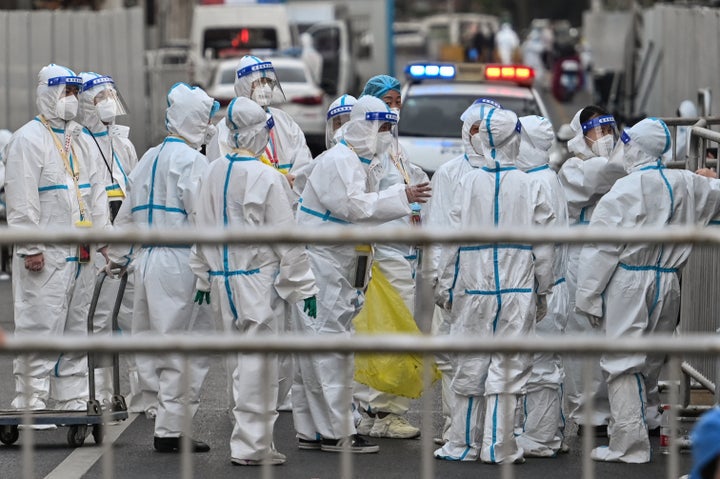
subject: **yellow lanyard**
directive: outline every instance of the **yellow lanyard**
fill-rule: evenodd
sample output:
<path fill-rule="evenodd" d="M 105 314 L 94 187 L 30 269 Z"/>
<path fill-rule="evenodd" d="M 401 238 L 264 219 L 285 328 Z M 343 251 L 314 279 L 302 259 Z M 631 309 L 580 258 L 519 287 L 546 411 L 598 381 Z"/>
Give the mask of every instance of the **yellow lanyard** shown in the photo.
<path fill-rule="evenodd" d="M 66 171 L 72 178 L 75 186 L 75 190 L 80 214 L 80 221 L 76 222 L 76 226 L 87 227 L 92 226 L 92 222 L 86 219 L 86 210 L 85 203 L 80 192 L 79 183 L 79 165 L 75 162 L 71 161 L 75 153 L 74 147 L 71 146 L 72 138 L 70 133 L 66 131 L 65 136 L 66 141 L 64 147 L 42 114 L 39 118 L 41 122 L 46 128 L 52 136 L 55 145 L 60 155 L 63 160 Z M 73 152 L 70 154 L 67 152 Z"/>
<path fill-rule="evenodd" d="M 399 153 L 397 156 L 393 156 L 390 152 L 390 157 L 396 167 L 402 176 L 406 185 L 410 185 L 410 178 L 408 173 L 403 164 Z"/>

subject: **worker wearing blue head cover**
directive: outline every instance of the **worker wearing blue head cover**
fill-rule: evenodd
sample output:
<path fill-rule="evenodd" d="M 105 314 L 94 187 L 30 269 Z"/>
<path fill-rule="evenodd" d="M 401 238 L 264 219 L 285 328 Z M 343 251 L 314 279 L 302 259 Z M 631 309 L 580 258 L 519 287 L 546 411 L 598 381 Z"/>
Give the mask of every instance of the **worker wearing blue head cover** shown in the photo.
<path fill-rule="evenodd" d="M 603 327 L 607 338 L 640 337 L 653 333 L 670 334 L 676 327 L 680 303 L 679 270 L 685 265 L 692 250 L 691 245 L 605 244 L 587 244 L 582 250 L 579 263 L 576 302 L 577 311 L 587 316 L 595 327 Z M 682 225 L 705 226 L 720 213 L 720 195 L 717 182 L 684 170 L 666 169 L 662 158 L 672 147 L 671 136 L 665 123 L 658 119 L 648 118 L 625 130 L 610 160 L 623 164 L 628 176 L 618 180 L 598 202 L 590 222 L 590 226 L 623 228 L 678 226 Z M 650 462 L 651 450 L 648 435 L 651 417 L 659 423 L 658 408 L 660 404 L 657 381 L 665 356 L 637 353 L 602 355 L 600 364 L 607 380 L 612 418 L 609 429 L 610 446 L 593 449 L 592 456 L 594 460 L 642 463 Z"/>
<path fill-rule="evenodd" d="M 358 385 L 355 389 L 355 398 L 364 414 L 358 428 L 359 434 L 365 434 L 373 437 L 414 438 L 420 434 L 420 430 L 409 423 L 405 416 L 410 406 L 410 399 L 378 391 L 364 385 Z M 405 244 L 375 244 L 375 263 L 403 299 L 411 315 L 415 305 L 415 269 L 417 265 L 417 247 Z M 380 162 L 383 172 L 379 185 L 380 192 L 396 185 L 408 185 L 429 182 L 427 175 L 418 167 L 410 163 L 403 149 L 398 145 L 396 135 L 392 135 L 392 144 L 387 153 L 381 156 Z M 392 112 L 399 116 L 401 105 L 400 83 L 396 78 L 386 75 L 377 75 L 368 80 L 361 95 L 368 95 L 382 100 Z M 410 215 L 386 223 L 395 226 L 410 226 Z"/>

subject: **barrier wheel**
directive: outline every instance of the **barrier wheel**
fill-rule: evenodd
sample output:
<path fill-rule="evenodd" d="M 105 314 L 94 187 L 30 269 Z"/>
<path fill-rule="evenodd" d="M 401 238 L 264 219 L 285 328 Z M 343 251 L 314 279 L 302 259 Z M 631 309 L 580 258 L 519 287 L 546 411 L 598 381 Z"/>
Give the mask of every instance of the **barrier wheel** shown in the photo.
<path fill-rule="evenodd" d="M 73 425 L 69 427 L 67 437 L 68 444 L 73 447 L 80 447 L 84 444 L 87 433 L 87 425 Z"/>
<path fill-rule="evenodd" d="M 103 443 L 104 435 L 104 429 L 102 425 L 98 424 L 94 425 L 93 426 L 92 431 L 92 435 L 94 439 L 95 443 L 99 445 Z"/>
<path fill-rule="evenodd" d="M 19 431 L 17 426 L 6 425 L 1 427 L 0 428 L 0 442 L 6 445 L 11 445 L 15 443 L 19 438 Z"/>

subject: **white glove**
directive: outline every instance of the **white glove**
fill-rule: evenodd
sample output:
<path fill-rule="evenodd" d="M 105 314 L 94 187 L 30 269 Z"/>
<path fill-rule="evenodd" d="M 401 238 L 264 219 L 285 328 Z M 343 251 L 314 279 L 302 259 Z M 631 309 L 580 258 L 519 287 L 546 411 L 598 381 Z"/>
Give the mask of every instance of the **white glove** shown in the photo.
<path fill-rule="evenodd" d="M 115 263 L 109 262 L 97 273 L 100 274 L 105 273 L 108 278 L 119 278 L 125 272 L 126 268 Z"/>
<path fill-rule="evenodd" d="M 130 129 L 128 126 L 122 125 L 111 125 L 108 129 L 108 133 L 111 138 L 128 138 Z"/>
<path fill-rule="evenodd" d="M 543 320 L 547 313 L 547 300 L 546 295 L 536 295 L 536 324 Z"/>

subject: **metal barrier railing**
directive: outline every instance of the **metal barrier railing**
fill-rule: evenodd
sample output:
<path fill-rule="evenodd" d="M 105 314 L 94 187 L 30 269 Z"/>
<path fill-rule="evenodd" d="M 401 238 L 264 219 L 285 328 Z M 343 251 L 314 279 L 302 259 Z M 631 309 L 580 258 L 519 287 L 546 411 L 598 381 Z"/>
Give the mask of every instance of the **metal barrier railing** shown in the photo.
<path fill-rule="evenodd" d="M 676 337 L 659 336 L 614 339 L 578 337 L 571 342 L 562 337 L 520 338 L 501 338 L 442 337 L 385 335 L 344 338 L 310 337 L 287 335 L 283 337 L 208 336 L 162 336 L 162 342 L 151 336 L 134 337 L 104 336 L 43 338 L 38 337 L 8 336 L 0 345 L 0 354 L 17 354 L 31 352 L 162 353 L 172 352 L 183 354 L 187 362 L 190 355 L 213 353 L 280 353 L 315 354 L 329 352 L 414 352 L 422 355 L 426 367 L 432 363 L 432 354 L 446 352 L 459 353 L 478 352 L 483 353 L 548 352 L 594 356 L 604 353 L 663 353 L 670 356 L 669 377 L 671 385 L 681 382 L 680 358 L 687 354 L 720 355 L 720 337 L 704 335 L 684 335 L 682 342 Z M 607 228 L 585 228 L 521 229 L 468 230 L 452 231 L 343 227 L 318 230 L 265 228 L 256 230 L 175 230 L 91 231 L 82 230 L 60 231 L 0 230 L 0 244 L 32 242 L 121 244 L 134 243 L 166 245 L 196 243 L 223 244 L 290 243 L 349 244 L 392 241 L 425 245 L 435 243 L 455 244 L 485 242 L 560 243 L 636 243 L 664 244 L 671 243 L 720 245 L 720 229 L 693 227 L 676 227 L 630 230 Z M 421 477 L 427 479 L 436 477 L 433 457 L 431 404 L 426 393 L 423 399 Z M 33 478 L 33 450 L 32 429 L 23 430 L 23 478 Z M 677 431 L 671 428 L 671 444 L 666 478 L 676 479 L 679 474 Z M 591 436 L 587 433 L 583 439 L 583 478 L 594 479 L 595 469 L 590 454 L 593 444 Z M 353 478 L 352 454 L 346 449 L 340 456 L 340 478 Z M 182 447 L 182 478 L 192 478 L 192 457 L 187 440 Z M 103 478 L 113 478 L 113 449 L 106 443 L 103 456 Z M 669 403 L 677 406 L 681 400 L 677 388 L 670 388 Z M 514 465 L 502 465 L 502 478 L 513 478 L 515 473 Z M 591 375 L 589 361 L 584 369 L 585 389 L 589 388 Z M 431 384 L 430 368 L 425 367 L 424 388 L 427 393 Z M 190 438 L 189 405 L 186 404 L 185 438 Z M 268 465 L 263 465 L 262 478 L 272 478 L 274 469 Z M 674 406 L 670 410 L 672 425 L 678 417 Z M 588 419 L 593 407 L 591 403 L 586 406 L 585 413 Z M 185 391 L 190 391 L 186 374 Z"/>

